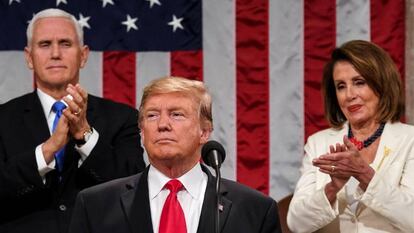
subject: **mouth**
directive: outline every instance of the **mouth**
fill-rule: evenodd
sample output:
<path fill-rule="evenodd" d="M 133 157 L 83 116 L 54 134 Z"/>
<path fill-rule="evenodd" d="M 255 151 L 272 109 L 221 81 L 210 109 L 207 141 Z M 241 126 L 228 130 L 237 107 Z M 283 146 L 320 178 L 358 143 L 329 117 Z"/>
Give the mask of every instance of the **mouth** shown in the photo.
<path fill-rule="evenodd" d="M 160 138 L 162 139 L 157 139 L 155 142 L 159 144 L 164 144 L 168 143 L 175 142 L 175 140 L 167 138 Z"/>
<path fill-rule="evenodd" d="M 64 69 L 67 67 L 63 65 L 51 65 L 53 66 L 48 66 L 47 68 L 48 70 L 59 69 Z"/>
<path fill-rule="evenodd" d="M 347 108 L 348 111 L 351 112 L 355 112 L 359 110 L 362 106 L 363 105 L 355 104 L 357 105 L 352 105 L 348 107 Z"/>

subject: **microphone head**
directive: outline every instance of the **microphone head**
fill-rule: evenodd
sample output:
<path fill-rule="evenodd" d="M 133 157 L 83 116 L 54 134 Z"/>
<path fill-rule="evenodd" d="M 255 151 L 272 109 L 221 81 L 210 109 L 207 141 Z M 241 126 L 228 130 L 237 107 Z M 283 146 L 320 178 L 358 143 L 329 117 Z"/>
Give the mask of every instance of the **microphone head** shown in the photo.
<path fill-rule="evenodd" d="M 226 154 L 223 146 L 218 142 L 214 140 L 210 140 L 205 144 L 203 145 L 201 153 L 202 154 L 202 158 L 204 162 L 206 165 L 214 167 L 215 166 L 213 160 L 210 155 L 212 153 L 217 153 L 220 161 L 219 162 L 220 165 L 223 161 L 224 162 Z"/>

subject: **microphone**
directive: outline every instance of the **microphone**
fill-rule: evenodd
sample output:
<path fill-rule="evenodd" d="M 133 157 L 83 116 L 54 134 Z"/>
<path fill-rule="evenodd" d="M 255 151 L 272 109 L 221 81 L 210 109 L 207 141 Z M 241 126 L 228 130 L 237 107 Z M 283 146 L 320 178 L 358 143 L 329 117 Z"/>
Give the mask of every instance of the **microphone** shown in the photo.
<path fill-rule="evenodd" d="M 212 140 L 206 143 L 202 148 L 201 155 L 202 153 L 202 158 L 205 164 L 215 169 L 219 169 L 224 161 L 226 156 L 224 148 L 219 142 Z"/>
<path fill-rule="evenodd" d="M 211 140 L 206 143 L 202 148 L 201 155 L 202 153 L 202 158 L 205 164 L 215 169 L 216 175 L 216 195 L 215 199 L 216 203 L 214 224 L 215 226 L 215 233 L 219 233 L 220 220 L 219 219 L 220 213 L 223 209 L 221 204 L 220 187 L 220 183 L 221 179 L 220 170 L 221 165 L 225 159 L 225 151 L 223 146 L 217 141 Z"/>

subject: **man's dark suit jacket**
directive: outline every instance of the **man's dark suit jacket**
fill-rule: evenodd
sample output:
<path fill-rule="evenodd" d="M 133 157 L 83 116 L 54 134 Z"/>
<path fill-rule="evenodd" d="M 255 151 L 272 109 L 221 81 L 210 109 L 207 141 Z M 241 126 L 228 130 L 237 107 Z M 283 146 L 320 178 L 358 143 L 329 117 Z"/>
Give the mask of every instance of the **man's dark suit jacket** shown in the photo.
<path fill-rule="evenodd" d="M 69 232 L 73 233 L 153 233 L 147 183 L 148 168 L 144 172 L 130 177 L 119 179 L 81 191 L 78 196 Z M 220 213 L 220 225 L 221 233 L 272 233 L 281 232 L 276 202 L 272 199 L 256 191 L 245 186 L 229 180 L 223 179 L 221 185 L 221 190 L 223 210 Z M 202 165 L 203 171 L 209 176 L 197 233 L 214 233 L 215 199 L 215 179 L 206 168 Z"/>
<path fill-rule="evenodd" d="M 47 173 L 45 184 L 39 174 L 35 156 L 35 147 L 47 140 L 50 136 L 45 116 L 39 99 L 35 91 L 12 100 L 0 106 L 0 232 L 11 232 L 62 233 L 67 232 L 71 214 L 77 193 L 84 188 L 114 179 L 135 174 L 145 169 L 145 164 L 142 156 L 143 150 L 140 144 L 139 130 L 137 125 L 138 115 L 137 110 L 122 104 L 89 95 L 88 100 L 87 118 L 90 125 L 99 132 L 99 140 L 87 159 L 78 168 L 79 153 L 75 150 L 73 139 L 66 146 L 64 165 L 61 182 L 58 181 L 58 176 L 55 170 Z"/>

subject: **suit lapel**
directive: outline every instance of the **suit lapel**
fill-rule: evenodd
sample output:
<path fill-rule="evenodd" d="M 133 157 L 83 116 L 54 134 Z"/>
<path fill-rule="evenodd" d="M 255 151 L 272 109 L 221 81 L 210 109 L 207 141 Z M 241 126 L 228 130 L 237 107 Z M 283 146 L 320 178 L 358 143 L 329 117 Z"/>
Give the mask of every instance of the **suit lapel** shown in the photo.
<path fill-rule="evenodd" d="M 215 190 L 215 186 L 216 178 L 212 176 L 212 175 L 204 165 L 202 165 L 202 170 L 208 175 L 208 180 L 205 194 L 201 213 L 198 228 L 197 233 L 209 233 L 214 232 L 214 222 L 216 210 L 215 208 L 216 204 L 215 197 L 216 195 Z M 221 204 L 223 206 L 219 208 L 223 210 L 221 210 L 219 215 L 220 227 L 220 231 L 221 233 L 225 225 L 229 214 L 231 209 L 232 203 L 226 196 L 228 191 L 225 185 L 221 184 L 220 192 L 221 196 Z"/>
<path fill-rule="evenodd" d="M 67 144 L 65 148 L 65 155 L 72 155 L 70 156 L 65 156 L 64 159 L 64 165 L 62 174 L 63 180 L 60 185 L 59 192 L 63 192 L 65 190 L 64 186 L 66 185 L 67 178 L 71 177 L 71 173 L 74 173 L 78 167 L 78 164 L 80 157 L 79 153 L 76 151 L 75 146 L 75 142 L 71 139 Z M 93 127 L 95 124 L 96 119 L 98 116 L 95 112 L 95 108 L 97 104 L 96 98 L 95 97 L 91 97 L 91 95 L 88 95 L 88 96 L 87 119 L 89 124 Z"/>
<path fill-rule="evenodd" d="M 23 115 L 23 123 L 25 128 L 27 128 L 27 133 L 30 134 L 33 140 L 33 145 L 35 146 L 39 145 L 44 142 L 50 137 L 50 133 L 45 115 L 44 114 L 42 105 L 36 91 L 34 91 L 26 97 Z M 56 186 L 57 184 L 55 173 L 55 171 L 52 171 L 46 174 L 46 182 L 47 186 Z"/>
<path fill-rule="evenodd" d="M 376 160 L 374 169 L 378 172 L 382 172 L 385 171 L 392 161 L 396 159 L 398 155 L 397 151 L 398 151 L 404 141 L 398 129 L 401 124 L 397 123 L 392 124 L 388 122 L 385 127 L 384 131 L 381 137 L 380 142 L 376 156 L 376 159 L 378 156 L 378 163 Z"/>
<path fill-rule="evenodd" d="M 387 123 L 381 136 L 380 142 L 378 147 L 374 164 L 374 168 L 376 173 L 382 173 L 386 171 L 392 161 L 396 159 L 398 155 L 398 151 L 404 141 L 398 129 L 401 125 L 401 123 Z M 357 208 L 356 215 L 359 216 L 366 208 L 366 206 L 360 203 Z"/>
<path fill-rule="evenodd" d="M 230 200 L 226 197 L 227 191 L 227 190 L 224 184 L 222 184 L 223 186 L 221 189 L 221 202 L 220 202 L 223 207 L 221 208 L 223 209 L 220 213 L 220 232 L 222 232 L 228 218 L 232 205 L 232 201 Z"/>
<path fill-rule="evenodd" d="M 88 93 L 88 98 L 87 115 L 87 119 L 89 123 L 90 125 L 91 123 L 91 127 L 93 127 L 96 120 L 99 116 L 99 114 L 96 114 L 96 110 L 95 112 L 98 103 L 96 97 L 89 94 Z M 104 114 L 108 114 L 106 113 L 101 113 Z"/>
<path fill-rule="evenodd" d="M 129 224 L 130 231 L 136 233 L 140 232 L 147 233 L 151 233 L 153 232 L 149 201 L 148 188 L 148 179 L 147 181 L 149 167 L 147 167 L 145 171 L 138 177 L 136 182 L 131 184 L 126 185 L 128 190 L 121 196 L 121 200 L 123 208 L 123 210 Z"/>
<path fill-rule="evenodd" d="M 45 118 L 42 106 L 36 92 L 34 92 L 27 96 L 27 100 L 26 105 L 24 111 L 24 123 L 28 130 L 31 134 L 34 139 L 36 146 L 42 143 L 50 137 L 50 133 L 48 127 L 46 118 Z"/>

